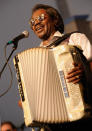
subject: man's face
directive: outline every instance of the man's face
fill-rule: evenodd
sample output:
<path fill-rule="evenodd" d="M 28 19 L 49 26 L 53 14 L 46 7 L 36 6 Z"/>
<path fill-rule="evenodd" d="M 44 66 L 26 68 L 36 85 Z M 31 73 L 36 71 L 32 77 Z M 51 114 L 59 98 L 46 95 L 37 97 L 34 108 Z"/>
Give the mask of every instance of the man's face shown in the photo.
<path fill-rule="evenodd" d="M 32 23 L 30 24 L 33 26 L 31 26 L 35 34 L 41 39 L 45 40 L 49 38 L 55 31 L 54 21 L 52 21 L 50 17 L 46 12 L 44 9 L 38 9 L 40 10 L 37 10 L 33 13 L 32 18 L 31 20 L 34 20 L 30 22 Z"/>

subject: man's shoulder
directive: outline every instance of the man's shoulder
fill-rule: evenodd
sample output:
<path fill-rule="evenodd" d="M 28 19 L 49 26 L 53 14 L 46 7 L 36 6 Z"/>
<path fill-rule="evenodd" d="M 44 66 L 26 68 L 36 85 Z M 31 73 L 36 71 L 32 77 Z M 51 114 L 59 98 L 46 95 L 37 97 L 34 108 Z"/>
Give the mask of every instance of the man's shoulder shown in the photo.
<path fill-rule="evenodd" d="M 69 35 L 70 36 L 76 34 L 83 34 L 79 31 L 73 31 L 71 32 L 63 34 L 65 35 Z"/>
<path fill-rule="evenodd" d="M 88 39 L 85 33 L 78 31 L 74 31 L 76 32 L 71 32 L 70 35 L 70 39 L 74 38 L 73 39 L 81 38 L 86 39 L 84 38 Z"/>

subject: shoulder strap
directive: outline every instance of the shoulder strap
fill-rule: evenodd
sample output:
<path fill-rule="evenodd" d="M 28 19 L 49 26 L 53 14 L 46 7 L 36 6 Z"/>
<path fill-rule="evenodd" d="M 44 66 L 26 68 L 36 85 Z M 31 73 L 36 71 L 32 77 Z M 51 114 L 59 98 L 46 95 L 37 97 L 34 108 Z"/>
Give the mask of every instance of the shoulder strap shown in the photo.
<path fill-rule="evenodd" d="M 58 38 L 57 40 L 53 42 L 49 45 L 46 47 L 52 47 L 53 45 L 56 46 L 58 45 L 69 37 L 70 37 L 71 34 L 76 33 L 80 33 L 78 31 L 74 31 L 74 32 L 64 34 L 63 36 Z"/>

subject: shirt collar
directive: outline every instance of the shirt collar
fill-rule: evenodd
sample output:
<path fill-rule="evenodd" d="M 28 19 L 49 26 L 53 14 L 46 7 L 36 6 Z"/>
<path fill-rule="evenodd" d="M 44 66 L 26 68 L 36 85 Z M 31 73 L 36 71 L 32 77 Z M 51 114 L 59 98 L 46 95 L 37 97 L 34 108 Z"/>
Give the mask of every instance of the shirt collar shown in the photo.
<path fill-rule="evenodd" d="M 56 31 L 53 36 L 57 37 L 61 37 L 65 34 L 58 32 L 60 31 Z M 40 44 L 40 47 L 44 46 L 43 45 L 43 40 Z"/>
<path fill-rule="evenodd" d="M 56 31 L 53 36 L 56 36 L 61 37 L 65 34 L 58 32 L 60 31 Z"/>

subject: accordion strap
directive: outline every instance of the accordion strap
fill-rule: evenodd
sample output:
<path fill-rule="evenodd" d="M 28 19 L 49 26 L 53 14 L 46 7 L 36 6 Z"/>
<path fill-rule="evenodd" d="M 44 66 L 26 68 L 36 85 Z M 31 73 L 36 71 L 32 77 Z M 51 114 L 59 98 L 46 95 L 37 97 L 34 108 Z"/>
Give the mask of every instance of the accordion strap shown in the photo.
<path fill-rule="evenodd" d="M 69 38 L 71 34 L 76 33 L 80 33 L 77 31 L 76 31 L 69 33 L 65 34 L 61 37 L 57 37 L 59 38 L 50 44 L 51 45 L 45 46 L 49 48 L 53 46 L 57 46 L 62 42 L 68 38 Z"/>

